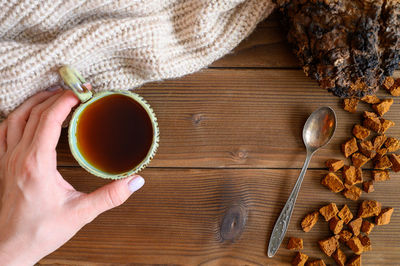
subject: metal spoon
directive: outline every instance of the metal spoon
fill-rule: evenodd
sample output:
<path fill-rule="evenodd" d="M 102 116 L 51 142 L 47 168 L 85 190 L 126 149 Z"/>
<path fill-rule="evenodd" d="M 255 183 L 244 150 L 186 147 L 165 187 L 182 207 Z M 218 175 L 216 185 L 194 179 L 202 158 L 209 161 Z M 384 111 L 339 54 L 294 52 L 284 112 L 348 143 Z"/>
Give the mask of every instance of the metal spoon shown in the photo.
<path fill-rule="evenodd" d="M 295 204 L 302 182 L 312 156 L 320 147 L 322 147 L 328 143 L 332 137 L 336 128 L 336 115 L 333 109 L 329 107 L 321 107 L 312 113 L 307 120 L 303 129 L 303 139 L 307 152 L 307 157 L 297 181 L 281 213 L 276 222 L 271 235 L 268 248 L 268 257 L 273 257 L 280 246 L 288 228 L 289 223 Z"/>

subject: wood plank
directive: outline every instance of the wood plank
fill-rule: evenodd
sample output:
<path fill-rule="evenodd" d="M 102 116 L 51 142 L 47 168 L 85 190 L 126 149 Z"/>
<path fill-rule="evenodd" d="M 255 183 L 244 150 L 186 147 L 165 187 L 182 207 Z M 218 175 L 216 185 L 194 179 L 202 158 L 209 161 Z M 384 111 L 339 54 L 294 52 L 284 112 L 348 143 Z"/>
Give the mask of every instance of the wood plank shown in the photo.
<path fill-rule="evenodd" d="M 107 265 L 136 263 L 151 264 L 197 265 L 280 265 L 289 263 L 294 253 L 282 247 L 274 258 L 270 259 L 265 255 L 267 242 L 275 221 L 289 194 L 300 170 L 280 169 L 271 170 L 255 169 L 148 169 L 142 173 L 146 180 L 146 185 L 122 206 L 101 215 L 90 224 L 86 226 L 70 241 L 54 253 L 43 259 L 39 265 L 46 265 L 59 263 L 65 265 Z M 339 194 L 334 194 L 319 184 L 319 179 L 327 172 L 320 170 L 310 170 L 307 174 L 297 202 L 287 236 L 304 237 L 304 252 L 314 258 L 323 258 L 327 263 L 332 264 L 332 260 L 321 253 L 315 241 L 329 236 L 327 223 L 321 218 L 311 232 L 307 233 L 302 232 L 299 224 L 304 215 L 332 201 L 341 207 L 345 202 L 356 214 L 357 204 L 346 199 Z M 384 207 L 390 206 L 396 208 L 390 225 L 375 227 L 371 235 L 373 250 L 363 255 L 363 265 L 388 265 L 400 261 L 400 243 L 398 239 L 400 232 L 400 203 L 397 189 L 400 185 L 400 175 L 396 174 L 390 181 L 377 183 L 375 192 L 362 196 L 363 199 L 374 199 L 380 201 Z M 226 211 L 234 204 L 242 205 L 248 213 L 246 226 L 240 238 L 233 242 L 222 240 L 220 232 L 221 222 Z M 69 167 L 60 169 L 61 173 L 75 188 L 87 192 L 91 191 L 108 182 L 88 174 L 80 168 Z"/>
<path fill-rule="evenodd" d="M 288 44 L 286 37 L 286 31 L 280 23 L 279 20 L 279 13 L 275 12 L 268 18 L 264 21 L 260 23 L 251 35 L 240 43 L 231 53 L 213 63 L 210 67 L 241 67 L 264 68 L 300 68 L 299 63 L 297 59 L 291 50 L 291 45 Z"/>
<path fill-rule="evenodd" d="M 306 77 L 301 70 L 237 69 L 209 69 L 178 79 L 148 84 L 137 92 L 148 100 L 157 114 L 160 127 L 161 138 L 159 151 L 152 163 L 151 167 L 195 167 L 218 168 L 222 167 L 243 168 L 300 168 L 305 158 L 305 149 L 301 137 L 303 125 L 310 113 L 321 106 L 331 106 L 337 112 L 338 124 L 335 136 L 329 145 L 317 152 L 311 163 L 312 168 L 321 168 L 325 160 L 334 157 L 341 158 L 340 145 L 350 137 L 353 125 L 360 122 L 360 113 L 350 114 L 342 109 L 339 98 L 333 96 L 328 92 L 318 87 L 313 80 Z M 59 144 L 59 166 L 77 165 L 69 153 L 65 131 Z M 386 117 L 395 121 L 397 125 L 388 131 L 389 135 L 400 137 L 400 101 L 397 99 Z M 389 97 L 383 90 L 378 96 Z M 360 104 L 360 109 L 370 108 L 365 104 Z"/>

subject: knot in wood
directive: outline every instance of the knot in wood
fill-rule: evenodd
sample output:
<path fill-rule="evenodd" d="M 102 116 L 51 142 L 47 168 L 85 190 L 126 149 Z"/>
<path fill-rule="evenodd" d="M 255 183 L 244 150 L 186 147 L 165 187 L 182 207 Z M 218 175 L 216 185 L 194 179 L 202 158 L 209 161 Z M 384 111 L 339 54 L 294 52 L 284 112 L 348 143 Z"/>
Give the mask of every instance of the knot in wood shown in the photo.
<path fill-rule="evenodd" d="M 204 115 L 199 113 L 200 114 L 193 114 L 192 116 L 192 120 L 193 124 L 197 126 L 198 125 L 200 124 L 203 119 L 204 121 Z"/>
<path fill-rule="evenodd" d="M 233 241 L 238 240 L 244 230 L 246 224 L 247 218 L 247 213 L 246 209 L 243 205 L 237 204 L 231 206 L 226 212 L 222 220 L 222 223 L 220 228 L 220 232 L 222 240 L 224 241 L 228 240 Z"/>

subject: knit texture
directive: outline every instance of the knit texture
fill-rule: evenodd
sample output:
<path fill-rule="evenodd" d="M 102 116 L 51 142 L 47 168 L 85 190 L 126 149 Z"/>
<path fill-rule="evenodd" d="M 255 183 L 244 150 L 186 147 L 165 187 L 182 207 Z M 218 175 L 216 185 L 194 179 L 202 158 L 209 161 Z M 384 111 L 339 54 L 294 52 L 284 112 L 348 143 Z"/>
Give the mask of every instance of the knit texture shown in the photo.
<path fill-rule="evenodd" d="M 60 78 L 57 71 L 60 66 L 68 64 L 78 69 L 92 84 L 95 90 L 132 89 L 146 82 L 177 77 L 197 71 L 231 51 L 237 44 L 252 32 L 258 22 L 267 17 L 275 7 L 271 0 L 114 0 L 0 0 L 0 117 L 5 116 L 29 97 L 42 90 L 60 82 Z"/>

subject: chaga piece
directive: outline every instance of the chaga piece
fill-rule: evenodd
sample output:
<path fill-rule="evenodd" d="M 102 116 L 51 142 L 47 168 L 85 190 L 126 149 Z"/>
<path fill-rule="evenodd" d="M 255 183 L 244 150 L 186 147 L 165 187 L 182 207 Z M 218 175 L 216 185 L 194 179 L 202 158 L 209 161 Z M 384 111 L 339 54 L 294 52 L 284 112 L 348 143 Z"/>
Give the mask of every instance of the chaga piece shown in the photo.
<path fill-rule="evenodd" d="M 371 141 L 363 141 L 359 143 L 359 151 L 368 158 L 373 158 L 376 154 L 375 148 L 374 147 Z"/>
<path fill-rule="evenodd" d="M 326 265 L 322 259 L 317 259 L 319 260 L 309 261 L 305 264 L 307 265 L 305 266 L 326 266 Z"/>
<path fill-rule="evenodd" d="M 352 220 L 353 216 L 353 215 L 347 205 L 345 204 L 342 208 L 338 214 L 339 218 L 342 219 L 345 224 L 347 224 Z"/>
<path fill-rule="evenodd" d="M 361 140 L 363 140 L 369 136 L 370 134 L 370 130 L 358 124 L 355 124 L 352 130 L 353 135 L 357 138 Z"/>
<path fill-rule="evenodd" d="M 332 232 L 336 235 L 340 233 L 343 228 L 343 220 L 341 220 L 335 216 L 329 220 L 329 227 Z"/>
<path fill-rule="evenodd" d="M 362 218 L 366 218 L 374 216 L 377 216 L 381 211 L 381 203 L 377 201 L 373 200 L 364 200 L 361 204 L 358 211 L 358 217 Z"/>
<path fill-rule="evenodd" d="M 373 181 L 366 181 L 362 183 L 363 190 L 367 193 L 375 192 L 374 191 Z"/>
<path fill-rule="evenodd" d="M 302 238 L 290 237 L 287 245 L 287 249 L 292 250 L 299 250 L 303 249 L 303 240 Z"/>
<path fill-rule="evenodd" d="M 366 233 L 364 234 L 369 235 L 373 228 L 374 228 L 374 224 L 366 220 L 363 220 L 361 228 L 361 232 Z"/>
<path fill-rule="evenodd" d="M 319 211 L 321 214 L 325 219 L 325 221 L 329 221 L 332 218 L 336 216 L 338 212 L 339 212 L 337 207 L 335 203 L 331 203 L 327 205 L 320 208 Z"/>
<path fill-rule="evenodd" d="M 352 154 L 358 151 L 358 148 L 356 139 L 353 136 L 353 138 L 347 141 L 346 143 L 342 144 L 342 152 L 343 152 L 345 157 L 347 158 L 348 157 Z"/>
<path fill-rule="evenodd" d="M 388 152 L 394 152 L 400 149 L 400 141 L 397 139 L 392 137 L 388 137 L 384 144 L 387 149 Z"/>
<path fill-rule="evenodd" d="M 400 155 L 395 154 L 391 154 L 390 153 L 389 158 L 392 164 L 392 170 L 395 172 L 399 172 L 400 170 Z"/>
<path fill-rule="evenodd" d="M 344 187 L 342 180 L 335 174 L 333 173 L 329 173 L 322 179 L 321 184 L 323 185 L 330 189 L 332 192 L 336 193 L 341 191 L 345 188 Z"/>
<path fill-rule="evenodd" d="M 376 113 L 367 111 L 364 111 L 363 113 L 363 117 L 366 118 L 376 118 L 378 117 Z"/>
<path fill-rule="evenodd" d="M 395 83 L 395 81 L 393 77 L 386 77 L 384 83 L 383 82 L 383 86 L 386 90 L 390 91 L 390 90 L 393 86 Z"/>
<path fill-rule="evenodd" d="M 308 259 L 308 255 L 305 254 L 300 252 L 297 252 L 296 256 L 293 259 L 291 264 L 294 266 L 304 266 Z"/>
<path fill-rule="evenodd" d="M 339 266 L 344 266 L 346 262 L 347 259 L 346 256 L 343 251 L 339 248 L 337 248 L 337 249 L 332 255 L 332 257 Z"/>
<path fill-rule="evenodd" d="M 344 99 L 343 104 L 343 109 L 351 113 L 355 113 L 357 109 L 357 107 L 359 100 L 356 98 L 346 98 L 348 99 Z"/>
<path fill-rule="evenodd" d="M 360 99 L 364 102 L 371 104 L 376 104 L 380 103 L 380 99 L 375 95 L 368 95 L 363 97 Z"/>
<path fill-rule="evenodd" d="M 348 224 L 348 226 L 352 232 L 354 236 L 358 236 L 360 233 L 360 231 L 362 223 L 362 218 L 360 217 L 352 221 Z"/>
<path fill-rule="evenodd" d="M 326 167 L 328 167 L 330 172 L 336 172 L 341 169 L 344 165 L 344 161 L 342 160 L 330 159 L 325 162 Z"/>
<path fill-rule="evenodd" d="M 372 105 L 372 107 L 375 111 L 377 113 L 381 116 L 382 116 L 389 111 L 390 108 L 393 103 L 393 99 L 384 99 L 386 100 L 382 100 L 379 104 L 376 104 Z"/>
<path fill-rule="evenodd" d="M 372 178 L 373 180 L 378 182 L 381 181 L 385 181 L 390 180 L 389 172 L 386 170 L 373 170 L 372 173 Z"/>
<path fill-rule="evenodd" d="M 384 144 L 387 139 L 388 138 L 384 135 L 377 135 L 373 140 L 372 142 L 374 147 L 376 150 L 380 149 L 383 144 Z"/>
<path fill-rule="evenodd" d="M 376 161 L 380 159 L 386 154 L 387 154 L 388 151 L 387 148 L 381 148 L 377 150 L 376 151 L 376 155 L 373 159 L 375 160 L 373 161 Z"/>
<path fill-rule="evenodd" d="M 378 132 L 382 131 L 381 128 L 381 120 L 377 117 L 368 117 L 363 120 L 363 126 L 367 128 L 376 132 Z"/>
<path fill-rule="evenodd" d="M 381 118 L 379 118 L 379 119 L 381 123 L 381 125 L 378 131 L 377 132 L 381 134 L 383 134 L 391 127 L 395 125 L 396 124 L 392 121 L 387 119 Z"/>
<path fill-rule="evenodd" d="M 360 239 L 356 236 L 346 242 L 347 245 L 354 253 L 359 255 L 360 254 L 363 252 L 363 245 L 361 243 Z"/>
<path fill-rule="evenodd" d="M 360 168 L 356 168 L 353 166 L 344 166 L 342 175 L 344 179 L 345 184 L 351 186 L 355 184 L 363 182 L 362 181 L 362 177 L 361 170 Z"/>
<path fill-rule="evenodd" d="M 362 262 L 361 261 L 361 256 L 359 255 L 355 255 L 357 256 L 353 256 L 347 263 L 346 266 L 361 266 Z"/>
<path fill-rule="evenodd" d="M 362 154 L 358 152 L 357 152 L 353 154 L 351 159 L 353 164 L 356 168 L 360 168 L 361 167 L 370 160 L 369 158 Z"/>
<path fill-rule="evenodd" d="M 390 220 L 394 210 L 393 208 L 384 208 L 376 218 L 375 216 L 375 221 L 376 225 L 385 225 L 390 223 Z"/>
<path fill-rule="evenodd" d="M 319 212 L 315 211 L 315 212 L 307 214 L 303 219 L 301 223 L 301 226 L 304 232 L 309 232 L 316 223 L 318 220 Z"/>
<path fill-rule="evenodd" d="M 368 236 L 364 236 L 360 235 L 357 237 L 359 238 L 363 248 L 364 253 L 366 251 L 371 251 L 372 249 L 370 238 Z"/>
<path fill-rule="evenodd" d="M 362 97 L 369 94 L 374 94 L 379 87 L 384 83 L 386 77 L 391 76 L 398 67 L 400 59 L 400 24 L 399 20 L 400 8 L 397 1 L 358 1 L 348 0 L 322 1 L 286 0 L 281 2 L 280 9 L 283 14 L 283 23 L 288 29 L 288 40 L 294 47 L 294 51 L 300 62 L 306 75 L 316 79 L 321 87 L 330 91 L 337 96 L 345 98 L 352 97 Z"/>
<path fill-rule="evenodd" d="M 392 165 L 391 161 L 389 160 L 388 156 L 385 155 L 375 160 L 374 168 L 376 169 L 383 170 L 390 168 Z"/>
<path fill-rule="evenodd" d="M 385 88 L 389 91 L 391 95 L 396 96 L 400 96 L 400 79 L 395 80 L 397 81 L 393 81 L 393 83 L 391 87 L 387 88 L 388 87 L 384 85 Z"/>
<path fill-rule="evenodd" d="M 350 231 L 346 230 L 342 230 L 339 234 L 339 239 L 340 241 L 345 243 L 346 242 L 352 237 L 352 233 Z"/>
<path fill-rule="evenodd" d="M 347 189 L 346 189 L 342 192 L 345 197 L 351 200 L 356 201 L 359 199 L 362 193 L 362 190 L 356 186 L 355 187 L 354 185 Z"/>
<path fill-rule="evenodd" d="M 339 246 L 339 244 L 337 238 L 334 236 L 330 237 L 330 238 L 318 241 L 319 246 L 322 251 L 328 256 L 331 256 Z"/>

